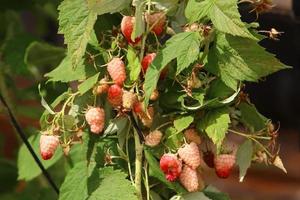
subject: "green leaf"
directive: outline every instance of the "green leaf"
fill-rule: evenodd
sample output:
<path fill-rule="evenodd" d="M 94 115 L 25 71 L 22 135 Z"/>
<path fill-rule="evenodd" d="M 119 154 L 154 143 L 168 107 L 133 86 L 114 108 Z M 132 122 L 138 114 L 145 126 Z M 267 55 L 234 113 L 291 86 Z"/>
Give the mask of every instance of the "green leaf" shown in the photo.
<path fill-rule="evenodd" d="M 180 0 L 152 0 L 152 1 L 159 10 L 168 10 L 168 11 L 176 9 L 177 4 L 178 6 L 178 1 Z"/>
<path fill-rule="evenodd" d="M 118 137 L 119 143 L 120 148 L 122 149 L 125 143 L 126 135 L 127 135 L 130 124 L 130 120 L 126 117 L 121 117 L 111 120 L 111 121 L 107 128 L 106 128 L 104 132 L 104 136 L 109 135 L 113 135 L 111 134 L 117 133 Z"/>
<path fill-rule="evenodd" d="M 60 188 L 60 191 L 59 200 L 82 200 L 87 198 L 88 194 L 87 181 L 92 172 L 92 167 L 88 168 L 86 162 L 80 162 L 75 165 L 68 173 L 63 183 Z"/>
<path fill-rule="evenodd" d="M 76 68 L 74 69 L 72 66 L 70 56 L 69 58 L 68 56 L 64 58 L 57 68 L 50 72 L 44 75 L 50 79 L 48 81 L 56 82 L 60 81 L 61 82 L 69 82 L 77 80 L 83 80 L 87 78 L 89 76 L 95 73 L 94 69 L 91 67 L 83 64 L 83 62 L 78 64 Z"/>
<path fill-rule="evenodd" d="M 29 181 L 36 177 L 42 173 L 40 169 L 32 157 L 32 156 L 26 147 L 23 143 L 19 150 L 18 155 L 18 180 L 23 180 Z M 40 159 L 42 163 L 46 169 L 50 167 L 56 163 L 62 156 L 62 151 L 60 147 L 59 147 L 51 160 L 44 160 L 39 156 Z M 36 134 L 31 136 L 28 140 L 29 142 L 32 146 L 36 154 L 40 156 L 39 146 L 39 144 L 40 134 Z"/>
<path fill-rule="evenodd" d="M 225 193 L 220 192 L 219 190 L 210 185 L 208 185 L 203 192 L 204 194 L 212 200 L 230 200 L 230 197 Z"/>
<path fill-rule="evenodd" d="M 255 132 L 260 131 L 266 128 L 266 126 L 269 120 L 258 112 L 254 105 L 249 104 L 244 102 L 243 102 L 239 104 L 238 108 L 241 112 L 241 122 L 248 127 L 251 132 Z"/>
<path fill-rule="evenodd" d="M 207 16 L 211 19 L 212 22 L 216 29 L 222 32 L 237 36 L 245 37 L 257 40 L 248 30 L 245 24 L 241 21 L 240 16 L 237 5 L 237 0 L 206 0 L 198 2 L 195 0 L 191 0 L 188 4 L 185 13 L 187 18 L 189 19 L 190 23 L 200 20 Z"/>
<path fill-rule="evenodd" d="M 199 33 L 193 32 L 186 32 L 177 34 L 170 39 L 166 43 L 166 47 L 161 50 L 156 57 L 149 67 L 145 76 L 145 81 L 144 85 L 145 93 L 145 98 L 144 102 L 146 107 L 148 105 L 149 99 L 152 93 L 156 87 L 160 74 L 160 73 L 165 66 L 174 59 L 177 58 L 177 74 L 178 74 L 187 67 L 198 58 L 200 42 L 202 38 L 200 37 Z"/>
<path fill-rule="evenodd" d="M 202 19 L 208 16 L 208 15 L 210 8 L 210 4 L 206 1 L 200 1 L 200 2 L 196 0 L 189 0 L 187 5 L 185 9 L 185 15 L 189 22 L 192 23 Z"/>
<path fill-rule="evenodd" d="M 125 179 L 128 175 L 123 172 L 119 170 L 113 170 L 113 168 L 107 167 L 108 168 L 99 169 L 97 176 L 93 176 L 98 179 L 99 183 L 99 185 L 91 194 L 88 198 L 88 200 L 114 200 L 121 199 L 136 200 L 138 199 L 136 195 L 135 194 L 136 192 L 134 187 L 129 180 Z"/>
<path fill-rule="evenodd" d="M 170 149 L 175 150 L 176 150 L 180 147 L 181 147 L 184 140 L 183 139 L 184 137 L 182 132 L 178 132 L 175 127 L 170 127 L 166 129 L 165 134 L 166 139 L 165 143 Z"/>
<path fill-rule="evenodd" d="M 131 0 L 117 0 L 119 1 L 113 0 L 87 0 L 89 8 L 93 11 L 100 15 L 107 13 L 113 13 L 118 12 L 126 8 L 129 8 L 130 6 Z"/>
<path fill-rule="evenodd" d="M 133 0 L 132 5 L 135 6 L 135 22 L 133 30 L 131 37 L 131 38 L 134 42 L 135 38 L 136 38 L 140 36 L 144 33 L 145 29 L 145 23 L 143 18 L 144 6 L 146 1 L 144 0 Z"/>
<path fill-rule="evenodd" d="M 128 62 L 127 69 L 129 70 L 129 74 L 130 80 L 131 82 L 135 82 L 139 77 L 141 70 L 141 65 L 138 57 L 135 52 L 133 48 L 129 46 L 128 49 L 127 54 L 127 58 Z"/>
<path fill-rule="evenodd" d="M 177 130 L 177 132 L 180 132 L 189 127 L 190 124 L 194 121 L 194 117 L 190 115 L 188 116 L 184 116 L 180 117 L 175 120 L 174 121 L 174 126 Z"/>
<path fill-rule="evenodd" d="M 93 29 L 95 23 L 97 18 L 97 13 L 92 11 L 88 7 L 88 3 L 84 0 L 65 0 L 58 6 L 59 14 L 59 33 L 64 34 L 65 40 L 66 45 L 67 43 L 68 49 L 68 55 L 70 56 L 72 67 L 74 68 L 82 62 L 82 57 L 84 56 L 88 42 L 90 39 Z"/>
<path fill-rule="evenodd" d="M 99 73 L 96 74 L 86 80 L 78 86 L 78 90 L 80 93 L 82 95 L 88 91 L 92 88 L 93 88 L 96 83 L 97 83 L 99 75 Z"/>
<path fill-rule="evenodd" d="M 148 161 L 150 168 L 149 172 L 150 170 L 149 176 L 155 177 L 156 178 L 162 182 L 169 188 L 177 192 L 178 193 L 184 193 L 187 191 L 177 182 L 170 182 L 166 179 L 164 174 L 161 170 L 158 162 L 155 158 L 151 153 L 151 152 L 146 149 L 144 149 L 146 160 Z"/>
<path fill-rule="evenodd" d="M 287 67 L 275 58 L 273 54 L 266 52 L 264 48 L 260 47 L 257 42 L 249 39 L 227 35 L 219 33 L 217 34 L 217 38 L 215 46 L 209 51 L 208 60 L 206 67 L 208 71 L 216 75 L 221 77 L 222 81 L 229 87 L 235 90 L 237 90 L 238 81 L 252 81 L 256 82 L 261 78 L 278 71 L 287 68 Z"/>
<path fill-rule="evenodd" d="M 237 165 L 239 166 L 240 176 L 239 174 L 240 182 L 243 182 L 243 180 L 246 174 L 248 168 L 250 167 L 252 159 L 253 149 L 252 141 L 250 140 L 246 140 L 239 148 L 237 152 Z"/>
<path fill-rule="evenodd" d="M 14 73 L 21 74 L 28 74 L 29 71 L 25 62 L 24 61 L 25 52 L 27 47 L 34 39 L 32 36 L 24 35 L 17 35 L 19 36 L 14 37 L 10 40 L 7 41 L 5 47 L 4 45 L 3 54 L 3 59 L 6 63 L 10 65 L 11 69 Z"/>
<path fill-rule="evenodd" d="M 222 108 L 214 110 L 208 112 L 200 122 L 198 123 L 197 128 L 201 130 L 202 131 L 204 131 L 217 147 L 218 152 L 219 151 L 228 129 L 230 121 L 229 112 L 227 108 Z"/>
<path fill-rule="evenodd" d="M 212 200 L 206 196 L 205 195 L 203 192 L 194 192 L 192 193 L 188 193 L 184 195 L 179 199 L 181 200 Z"/>
<path fill-rule="evenodd" d="M 41 42 L 37 42 L 35 41 L 30 44 L 27 48 L 25 52 L 24 61 L 27 66 L 32 67 L 47 67 L 51 66 L 52 67 L 56 67 L 61 61 L 65 56 L 65 49 L 51 45 Z"/>
<path fill-rule="evenodd" d="M 39 84 L 38 86 L 39 94 L 41 98 L 41 104 L 45 109 L 46 110 L 51 114 L 54 115 L 55 113 L 52 109 L 48 104 L 44 98 L 41 91 L 41 85 Z"/>

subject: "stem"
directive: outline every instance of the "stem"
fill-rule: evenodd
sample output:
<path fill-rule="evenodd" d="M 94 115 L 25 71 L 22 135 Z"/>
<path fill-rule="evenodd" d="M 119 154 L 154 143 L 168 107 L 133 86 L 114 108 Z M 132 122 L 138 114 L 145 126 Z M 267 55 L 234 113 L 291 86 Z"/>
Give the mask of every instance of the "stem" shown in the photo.
<path fill-rule="evenodd" d="M 136 130 L 134 131 L 135 149 L 136 154 L 135 163 L 135 185 L 137 193 L 138 199 L 141 200 L 143 199 L 142 196 L 141 184 L 142 166 L 143 148 L 143 146 L 140 142 L 139 134 L 138 134 Z"/>
<path fill-rule="evenodd" d="M 269 137 L 256 136 L 254 136 L 246 134 L 233 130 L 229 129 L 229 131 L 236 134 L 247 138 L 250 139 L 256 143 L 271 157 L 273 157 L 273 155 L 268 151 L 266 147 L 261 144 L 257 139 L 266 139 Z M 269 140 L 271 138 L 267 139 Z"/>
<path fill-rule="evenodd" d="M 148 169 L 148 164 L 145 160 L 144 165 L 144 170 L 145 174 L 144 183 L 146 189 L 147 195 L 147 200 L 150 200 L 150 189 L 149 184 Z"/>
<path fill-rule="evenodd" d="M 133 185 L 134 183 L 134 182 L 132 174 L 131 165 L 129 153 L 128 141 L 129 139 L 129 135 L 127 132 L 126 139 L 126 152 L 128 160 L 127 162 L 128 166 L 128 170 L 131 182 L 132 182 Z"/>

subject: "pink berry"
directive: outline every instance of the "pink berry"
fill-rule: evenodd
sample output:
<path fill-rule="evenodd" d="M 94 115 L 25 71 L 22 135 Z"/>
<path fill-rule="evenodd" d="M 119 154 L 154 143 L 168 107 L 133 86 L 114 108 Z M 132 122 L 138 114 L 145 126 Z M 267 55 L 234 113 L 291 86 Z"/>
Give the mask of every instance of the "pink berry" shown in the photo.
<path fill-rule="evenodd" d="M 41 135 L 40 140 L 40 149 L 41 157 L 45 160 L 51 159 L 55 152 L 59 144 L 59 138 L 57 136 L 51 135 Z"/>
<path fill-rule="evenodd" d="M 193 169 L 187 165 L 184 165 L 184 166 L 179 178 L 182 185 L 186 188 L 188 192 L 194 192 L 198 190 L 199 186 L 198 175 L 196 170 L 194 169 Z"/>
<path fill-rule="evenodd" d="M 105 114 L 104 109 L 103 109 L 99 107 L 91 107 L 93 108 L 89 108 L 85 115 L 86 120 L 89 125 L 90 125 L 90 129 L 92 133 L 98 134 L 103 131 L 105 122 Z"/>
<path fill-rule="evenodd" d="M 196 143 L 192 142 L 190 144 L 186 144 L 178 150 L 179 157 L 188 165 L 193 169 L 196 169 L 199 165 L 200 167 L 201 159 L 200 152 L 198 147 Z"/>
<path fill-rule="evenodd" d="M 231 172 L 234 167 L 236 160 L 236 159 L 235 155 L 227 154 L 222 154 L 217 156 L 216 156 L 214 160 L 215 169 L 216 173 L 219 178 L 224 178 L 224 179 L 229 177 Z"/>
<path fill-rule="evenodd" d="M 126 74 L 125 65 L 123 61 L 119 58 L 113 58 L 107 65 L 107 70 L 109 74 L 113 80 L 115 84 L 122 86 L 123 84 L 126 79 Z"/>
<path fill-rule="evenodd" d="M 150 14 L 152 15 L 146 14 L 146 22 L 150 25 L 148 26 L 152 27 L 151 31 L 155 33 L 157 36 L 162 34 L 162 33 L 164 30 L 166 22 L 166 17 L 165 13 L 161 12 L 157 12 L 159 13 Z"/>

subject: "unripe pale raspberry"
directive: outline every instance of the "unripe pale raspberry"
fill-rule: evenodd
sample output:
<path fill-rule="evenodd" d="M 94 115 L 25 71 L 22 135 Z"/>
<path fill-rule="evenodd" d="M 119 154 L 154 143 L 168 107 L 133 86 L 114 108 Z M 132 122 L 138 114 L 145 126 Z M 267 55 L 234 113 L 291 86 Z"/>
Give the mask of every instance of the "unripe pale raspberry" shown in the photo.
<path fill-rule="evenodd" d="M 94 124 L 103 123 L 105 116 L 104 110 L 102 108 L 98 107 L 93 107 L 89 108 L 85 114 L 85 118 L 87 122 L 89 125 Z"/>
<path fill-rule="evenodd" d="M 186 144 L 178 150 L 178 153 L 181 159 L 188 165 L 193 169 L 196 169 L 201 163 L 201 158 L 199 149 L 196 143 L 192 142 L 190 144 Z"/>
<path fill-rule="evenodd" d="M 137 100 L 137 95 L 135 93 L 128 91 L 123 91 L 122 102 L 124 108 L 130 110 L 132 109 L 135 102 L 137 102 L 138 98 Z"/>
<path fill-rule="evenodd" d="M 59 140 L 58 136 L 50 135 L 46 135 L 42 134 L 40 138 L 40 148 L 41 158 L 42 156 L 43 160 L 47 160 L 51 158 L 54 154 L 59 144 Z"/>
<path fill-rule="evenodd" d="M 156 35 L 160 35 L 163 31 L 166 23 L 166 17 L 165 13 L 161 12 L 157 12 L 159 13 L 150 14 L 152 15 L 146 14 L 146 21 L 149 25 L 150 29 L 152 27 L 151 31 L 153 31 Z"/>
<path fill-rule="evenodd" d="M 93 133 L 98 134 L 103 131 L 104 127 L 104 123 L 100 123 L 102 124 L 91 124 L 90 127 L 90 131 Z"/>
<path fill-rule="evenodd" d="M 99 95 L 107 92 L 109 87 L 109 85 L 105 82 L 109 81 L 105 78 L 104 78 L 99 81 L 99 85 L 97 85 L 94 91 L 94 94 Z"/>
<path fill-rule="evenodd" d="M 158 99 L 159 95 L 159 93 L 157 89 L 155 89 L 152 93 L 150 97 L 150 100 L 154 101 Z"/>
<path fill-rule="evenodd" d="M 126 74 L 125 65 L 123 61 L 119 58 L 113 58 L 107 65 L 107 70 L 108 72 L 115 84 L 122 86 L 124 82 L 126 79 Z"/>
<path fill-rule="evenodd" d="M 93 108 L 89 108 L 85 115 L 86 120 L 89 125 L 90 125 L 90 129 L 92 133 L 98 134 L 103 131 L 105 122 L 105 113 L 104 109 L 97 107 L 91 107 Z"/>
<path fill-rule="evenodd" d="M 155 58 L 156 57 L 156 53 L 149 53 L 151 54 L 147 54 L 143 59 L 141 64 L 142 66 L 143 71 L 145 74 L 147 70 L 150 65 Z"/>
<path fill-rule="evenodd" d="M 163 135 L 161 131 L 157 130 L 150 132 L 145 138 L 145 144 L 148 146 L 153 147 L 157 146 L 160 142 Z"/>
<path fill-rule="evenodd" d="M 160 167 L 162 171 L 163 171 L 165 175 L 167 180 L 173 182 L 171 181 L 175 181 L 179 176 L 181 172 L 182 168 L 182 164 L 180 160 L 179 160 L 175 154 L 168 153 L 163 155 L 160 160 Z"/>
<path fill-rule="evenodd" d="M 231 172 L 234 167 L 236 160 L 236 159 L 235 155 L 227 154 L 222 154 L 217 156 L 216 156 L 214 160 L 215 169 L 216 173 L 219 178 L 228 178 Z"/>
<path fill-rule="evenodd" d="M 122 105 L 122 100 L 123 92 L 122 88 L 118 85 L 114 84 L 115 85 L 110 86 L 108 90 L 108 97 L 107 95 L 108 100 L 113 107 L 118 107 Z"/>
<path fill-rule="evenodd" d="M 189 143 L 193 142 L 197 144 L 198 145 L 202 144 L 201 143 L 201 139 L 197 131 L 195 130 L 197 129 L 191 128 L 186 130 L 185 129 L 184 135 L 186 139 L 188 142 Z"/>
<path fill-rule="evenodd" d="M 185 187 L 188 192 L 193 192 L 198 191 L 199 187 L 198 176 L 197 171 L 194 169 L 193 169 L 187 165 L 184 165 L 184 166 L 180 175 L 179 179 L 182 185 Z"/>
<path fill-rule="evenodd" d="M 140 42 L 141 38 L 141 36 L 138 37 L 134 39 L 134 42 L 131 38 L 132 33 L 134 28 L 135 21 L 135 17 L 128 16 L 124 16 L 122 19 L 121 24 L 121 31 L 124 36 L 128 42 L 130 44 L 134 45 Z"/>
<path fill-rule="evenodd" d="M 142 123 L 143 123 L 143 125 L 149 128 L 152 126 L 154 114 L 154 108 L 151 106 L 147 108 L 147 110 L 148 114 L 144 112 L 141 112 L 139 115 L 140 118 Z"/>

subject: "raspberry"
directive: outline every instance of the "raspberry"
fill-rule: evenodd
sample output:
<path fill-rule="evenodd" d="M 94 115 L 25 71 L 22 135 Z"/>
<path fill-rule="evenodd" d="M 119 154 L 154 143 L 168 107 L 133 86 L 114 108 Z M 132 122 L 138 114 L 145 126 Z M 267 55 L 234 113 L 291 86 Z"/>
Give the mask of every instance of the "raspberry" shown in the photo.
<path fill-rule="evenodd" d="M 228 178 L 235 164 L 236 159 L 235 155 L 227 154 L 222 154 L 215 157 L 214 161 L 215 169 L 216 173 L 219 178 Z"/>
<path fill-rule="evenodd" d="M 97 85 L 94 91 L 94 94 L 99 95 L 107 92 L 107 91 L 109 87 L 109 86 L 106 82 L 108 81 L 107 78 L 104 78 L 99 81 L 99 85 Z"/>
<path fill-rule="evenodd" d="M 205 153 L 204 151 L 203 158 L 203 159 L 207 166 L 211 168 L 214 168 L 214 157 L 215 157 L 213 152 L 211 151 L 206 151 Z"/>
<path fill-rule="evenodd" d="M 171 181 L 175 181 L 179 176 L 181 172 L 182 167 L 182 163 L 181 162 L 177 157 L 175 154 L 168 153 L 163 155 L 160 160 L 160 167 L 162 171 L 163 171 L 165 175 L 167 180 L 173 182 Z"/>
<path fill-rule="evenodd" d="M 148 146 L 153 147 L 157 146 L 160 142 L 163 135 L 161 131 L 157 130 L 154 131 L 149 133 L 145 138 L 145 144 Z"/>
<path fill-rule="evenodd" d="M 103 122 L 104 118 L 104 110 L 102 108 L 96 107 L 92 107 L 88 109 L 88 110 L 85 114 L 85 118 L 88 124 L 95 124 Z"/>
<path fill-rule="evenodd" d="M 144 105 L 140 102 L 135 102 L 133 106 L 133 111 L 138 114 L 140 114 L 143 110 L 142 106 Z"/>
<path fill-rule="evenodd" d="M 151 54 L 147 54 L 143 59 L 141 64 L 142 66 L 143 71 L 145 74 L 147 70 L 150 65 L 155 58 L 156 57 L 156 53 L 149 53 Z"/>
<path fill-rule="evenodd" d="M 184 135 L 186 139 L 189 143 L 192 142 L 196 143 L 198 145 L 202 144 L 201 143 L 201 139 L 197 131 L 195 130 L 197 129 L 191 128 L 186 130 L 185 129 Z"/>
<path fill-rule="evenodd" d="M 189 192 L 194 192 L 198 190 L 199 188 L 198 175 L 196 170 L 194 169 L 193 169 L 187 165 L 184 165 L 183 169 L 180 175 L 179 179 L 181 183 L 186 189 Z"/>
<path fill-rule="evenodd" d="M 103 131 L 105 122 L 105 113 L 103 109 L 98 107 L 93 107 L 89 109 L 88 110 L 85 115 L 86 120 L 89 125 L 90 125 L 90 129 L 92 133 L 94 133 L 98 134 Z"/>
<path fill-rule="evenodd" d="M 118 85 L 115 84 L 115 85 L 110 86 L 108 90 L 108 97 L 107 95 L 108 100 L 113 107 L 117 107 L 122 105 L 122 100 L 123 92 L 122 88 Z"/>
<path fill-rule="evenodd" d="M 146 22 L 150 25 L 148 26 L 153 29 L 150 30 L 155 33 L 157 35 L 161 35 L 164 29 L 164 27 L 166 23 L 166 17 L 165 13 L 161 12 L 157 12 L 159 13 L 150 14 L 152 15 L 146 14 Z"/>
<path fill-rule="evenodd" d="M 135 17 L 128 16 L 124 16 L 121 22 L 121 31 L 124 36 L 128 42 L 130 44 L 134 45 L 140 42 L 141 38 L 141 36 L 138 37 L 134 39 L 134 42 L 131 38 L 131 37 L 133 30 L 135 22 Z"/>
<path fill-rule="evenodd" d="M 45 160 L 51 159 L 55 152 L 59 144 L 59 140 L 58 136 L 50 135 L 46 135 L 42 134 L 40 138 L 40 151 L 42 159 Z"/>
<path fill-rule="evenodd" d="M 150 128 L 153 122 L 154 112 L 154 108 L 152 107 L 148 107 L 147 110 L 148 114 L 144 112 L 139 113 L 140 120 L 142 121 L 143 125 L 149 128 Z"/>
<path fill-rule="evenodd" d="M 190 144 L 186 144 L 178 150 L 178 153 L 181 159 L 188 165 L 193 169 L 195 169 L 200 165 L 201 161 L 200 153 L 198 147 L 196 143 L 192 142 Z"/>
<path fill-rule="evenodd" d="M 135 93 L 127 91 L 124 91 L 123 94 L 122 99 L 122 103 L 124 108 L 129 110 L 132 109 L 133 106 L 136 101 L 137 103 L 137 95 Z"/>
<path fill-rule="evenodd" d="M 109 74 L 113 80 L 115 84 L 122 86 L 125 80 L 126 80 L 126 76 L 125 65 L 123 61 L 119 58 L 113 58 L 107 65 L 107 70 Z"/>

